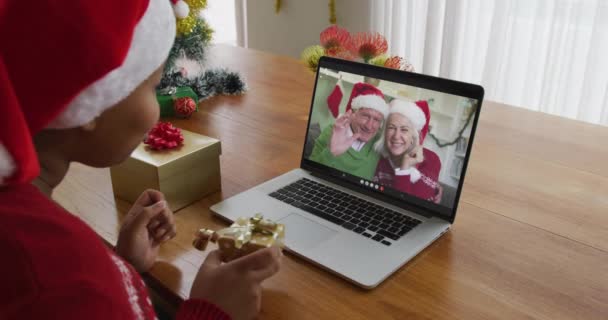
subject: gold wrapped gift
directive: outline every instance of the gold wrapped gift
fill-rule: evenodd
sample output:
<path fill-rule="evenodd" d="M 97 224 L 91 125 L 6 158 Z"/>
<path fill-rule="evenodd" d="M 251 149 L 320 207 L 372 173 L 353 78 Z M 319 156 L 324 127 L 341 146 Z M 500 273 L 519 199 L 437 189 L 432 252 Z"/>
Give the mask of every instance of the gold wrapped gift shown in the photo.
<path fill-rule="evenodd" d="M 183 145 L 175 149 L 163 150 L 154 150 L 142 143 L 135 149 L 130 158 L 121 164 L 111 168 L 112 187 L 116 197 L 133 203 L 145 189 L 155 189 L 163 192 L 171 210 L 176 211 L 208 195 L 221 189 L 219 157 L 221 153 L 220 141 L 216 139 L 184 130 L 181 130 L 184 138 Z"/>
<path fill-rule="evenodd" d="M 195 236 L 194 247 L 201 251 L 206 249 L 208 242 L 212 242 L 217 243 L 222 256 L 222 261 L 230 261 L 253 252 L 260 249 L 275 246 L 283 247 L 285 229 L 284 225 L 263 218 L 262 214 L 257 214 L 252 218 L 239 218 L 228 228 L 217 231 L 213 231 L 208 229 L 200 229 Z"/>

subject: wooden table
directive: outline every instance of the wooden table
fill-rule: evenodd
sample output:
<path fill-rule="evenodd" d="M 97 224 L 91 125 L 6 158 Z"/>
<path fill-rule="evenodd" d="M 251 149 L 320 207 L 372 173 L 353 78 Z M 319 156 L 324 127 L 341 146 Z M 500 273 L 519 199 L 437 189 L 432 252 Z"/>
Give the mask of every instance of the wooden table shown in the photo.
<path fill-rule="evenodd" d="M 362 290 L 294 256 L 287 255 L 281 272 L 266 282 L 260 319 L 608 319 L 608 128 L 579 122 L 485 101 L 456 221 L 453 229 L 373 291 Z M 238 70 L 246 77 L 249 91 L 242 97 L 218 97 L 202 102 L 201 110 L 190 119 L 174 121 L 177 126 L 221 139 L 223 152 L 221 158 L 222 190 L 176 213 L 178 236 L 161 248 L 160 259 L 148 276 L 149 283 L 174 304 L 187 297 L 195 274 L 206 255 L 191 247 L 192 233 L 201 226 L 217 228 L 227 225 L 210 214 L 211 205 L 298 166 L 306 127 L 314 76 L 294 59 L 235 47 L 218 46 L 209 51 L 209 64 Z M 113 197 L 108 169 L 94 169 L 74 164 L 67 178 L 55 192 L 54 197 L 69 210 L 83 218 L 109 243 L 115 243 L 120 222 L 129 205 Z"/>

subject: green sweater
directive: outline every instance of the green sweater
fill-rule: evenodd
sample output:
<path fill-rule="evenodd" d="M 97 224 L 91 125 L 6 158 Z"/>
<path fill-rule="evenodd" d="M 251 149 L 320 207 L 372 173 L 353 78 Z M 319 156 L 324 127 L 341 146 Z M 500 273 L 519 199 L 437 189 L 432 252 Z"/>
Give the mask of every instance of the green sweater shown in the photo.
<path fill-rule="evenodd" d="M 369 180 L 373 178 L 380 155 L 373 150 L 373 145 L 379 138 L 379 133 L 372 139 L 366 143 L 360 151 L 356 151 L 351 147 L 344 153 L 338 156 L 332 155 L 328 146 L 332 131 L 333 126 L 330 125 L 325 128 L 315 142 L 311 155 L 309 159 L 344 172 Z"/>

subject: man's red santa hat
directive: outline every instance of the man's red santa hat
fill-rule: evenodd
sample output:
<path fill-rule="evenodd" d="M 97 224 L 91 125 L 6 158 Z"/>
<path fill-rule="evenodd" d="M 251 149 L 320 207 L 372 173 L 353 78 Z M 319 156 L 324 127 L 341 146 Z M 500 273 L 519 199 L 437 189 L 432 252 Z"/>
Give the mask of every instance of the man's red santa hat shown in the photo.
<path fill-rule="evenodd" d="M 372 85 L 365 83 L 360 82 L 355 84 L 352 89 L 350 99 L 349 97 L 349 102 L 346 107 L 346 111 L 350 110 L 351 108 L 356 111 L 361 108 L 368 108 L 373 109 L 380 112 L 386 118 L 388 114 L 389 109 L 384 97 L 383 93 L 379 89 Z"/>
<path fill-rule="evenodd" d="M 31 137 L 44 128 L 69 128 L 84 125 L 100 115 L 103 111 L 124 99 L 166 61 L 175 37 L 175 18 L 170 0 L 137 0 L 123 1 L 117 0 L 65 2 L 51 0 L 32 2 L 14 0 L 0 6 L 0 38 L 4 42 L 0 49 L 0 163 L 0 185 L 29 182 L 39 174 L 39 165 Z"/>

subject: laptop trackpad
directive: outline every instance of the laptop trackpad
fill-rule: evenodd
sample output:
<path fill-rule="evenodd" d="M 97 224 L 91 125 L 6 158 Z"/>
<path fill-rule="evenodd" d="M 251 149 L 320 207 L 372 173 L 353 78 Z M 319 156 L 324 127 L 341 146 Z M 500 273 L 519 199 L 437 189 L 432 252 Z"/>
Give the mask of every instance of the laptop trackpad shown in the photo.
<path fill-rule="evenodd" d="M 336 235 L 337 231 L 333 230 L 299 215 L 300 214 L 292 214 L 278 221 L 285 225 L 285 243 L 289 249 L 310 249 L 326 241 Z"/>

